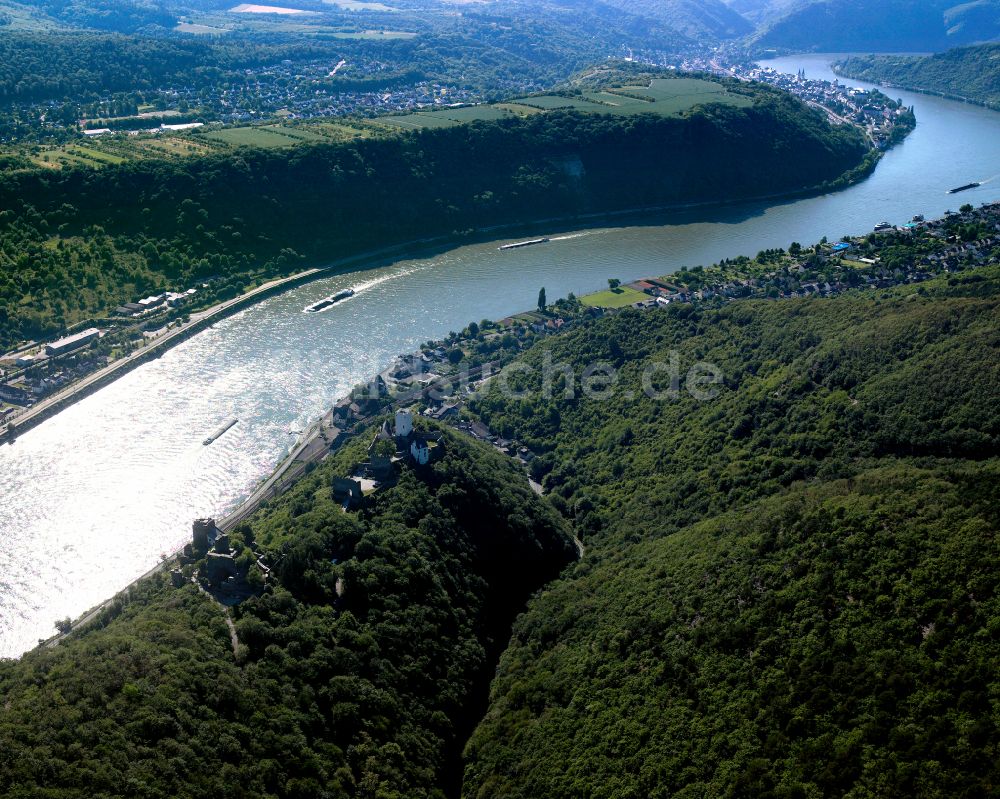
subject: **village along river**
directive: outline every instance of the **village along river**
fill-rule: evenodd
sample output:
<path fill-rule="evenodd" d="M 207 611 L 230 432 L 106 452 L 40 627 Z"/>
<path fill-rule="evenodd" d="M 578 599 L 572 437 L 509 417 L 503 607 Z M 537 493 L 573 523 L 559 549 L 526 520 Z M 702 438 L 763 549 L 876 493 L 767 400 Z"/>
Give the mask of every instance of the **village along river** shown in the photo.
<path fill-rule="evenodd" d="M 882 220 L 902 224 L 918 213 L 932 218 L 957 205 L 1000 200 L 1000 154 L 1000 113 L 919 94 L 890 90 L 917 111 L 918 129 L 901 145 L 889 152 L 869 179 L 843 192 L 771 206 L 753 203 L 707 211 L 666 214 L 634 224 L 552 235 L 548 244 L 500 253 L 495 242 L 461 247 L 437 256 L 399 261 L 385 267 L 328 278 L 273 297 L 215 325 L 19 437 L 12 446 L 0 446 L 0 656 L 16 656 L 54 632 L 54 620 L 76 616 L 117 592 L 187 540 L 194 517 L 225 515 L 269 473 L 296 440 L 289 430 L 300 430 L 358 382 L 385 368 L 395 356 L 482 318 L 498 318 L 533 306 L 542 285 L 550 299 L 601 288 L 609 277 L 636 279 L 778 246 L 867 232 Z M 833 79 L 827 56 L 808 55 L 769 62 L 785 72 L 805 68 L 808 77 Z M 319 314 L 304 314 L 303 307 L 343 288 L 354 288 L 356 295 Z M 205 437 L 234 415 L 241 421 L 212 445 L 203 447 Z M 985 181 L 983 187 L 952 197 L 946 189 L 974 181 Z"/>

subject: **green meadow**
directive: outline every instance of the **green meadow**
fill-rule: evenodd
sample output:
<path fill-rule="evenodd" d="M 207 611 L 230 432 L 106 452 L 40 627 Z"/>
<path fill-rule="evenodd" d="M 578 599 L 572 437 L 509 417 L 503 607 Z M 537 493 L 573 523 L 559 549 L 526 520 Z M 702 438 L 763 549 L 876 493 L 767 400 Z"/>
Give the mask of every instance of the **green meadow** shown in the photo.
<path fill-rule="evenodd" d="M 452 109 L 441 109 L 385 118 L 379 121 L 401 128 L 440 128 L 481 119 L 497 119 L 510 114 L 523 115 L 556 111 L 572 111 L 586 113 L 622 114 L 654 113 L 663 116 L 677 116 L 705 103 L 721 103 L 737 107 L 744 107 L 753 104 L 750 98 L 729 91 L 717 82 L 688 78 L 653 79 L 649 85 L 629 86 L 568 96 L 553 94 L 532 96 L 493 105 L 483 105 Z"/>
<path fill-rule="evenodd" d="M 649 299 L 648 295 L 628 287 L 618 287 L 620 288 L 593 293 L 580 298 L 581 303 L 590 307 L 613 308 L 621 308 Z"/>

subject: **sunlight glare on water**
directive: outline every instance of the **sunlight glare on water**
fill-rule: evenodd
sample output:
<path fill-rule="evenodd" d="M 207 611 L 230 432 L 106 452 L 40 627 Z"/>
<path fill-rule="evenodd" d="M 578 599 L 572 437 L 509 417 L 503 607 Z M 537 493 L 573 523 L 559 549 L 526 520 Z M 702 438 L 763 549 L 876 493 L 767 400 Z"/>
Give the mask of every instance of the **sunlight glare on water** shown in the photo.
<path fill-rule="evenodd" d="M 754 203 L 645 219 L 635 226 L 565 233 L 538 231 L 553 240 L 545 244 L 499 253 L 496 241 L 319 281 L 270 299 L 217 324 L 21 436 L 13 446 L 0 446 L 0 656 L 16 656 L 53 633 L 56 619 L 74 617 L 118 591 L 188 540 L 193 518 L 225 514 L 266 477 L 295 441 L 293 436 L 353 386 L 389 365 L 395 356 L 482 318 L 498 318 L 533 306 L 542 285 L 550 299 L 602 288 L 607 278 L 636 279 L 773 247 L 868 231 L 882 219 L 901 224 L 918 212 L 933 218 L 958 203 L 1000 200 L 1000 181 L 990 182 L 957 200 L 945 193 L 950 187 L 1000 173 L 1000 114 L 932 97 L 892 91 L 917 108 L 918 128 L 908 141 L 888 154 L 870 179 L 845 191 L 770 207 Z M 804 56 L 776 61 L 790 72 L 803 65 L 811 77 L 821 77 L 828 57 Z M 302 313 L 306 306 L 347 287 L 358 293 L 318 314 Z M 210 447 L 201 441 L 233 415 L 241 421 Z"/>

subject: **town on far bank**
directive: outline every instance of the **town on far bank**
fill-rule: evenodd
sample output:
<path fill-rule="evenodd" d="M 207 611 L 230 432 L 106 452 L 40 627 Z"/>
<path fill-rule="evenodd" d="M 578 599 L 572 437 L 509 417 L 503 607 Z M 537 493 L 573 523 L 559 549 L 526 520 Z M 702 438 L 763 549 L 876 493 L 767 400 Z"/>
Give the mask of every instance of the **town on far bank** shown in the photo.
<path fill-rule="evenodd" d="M 317 461 L 388 412 L 404 409 L 426 419 L 446 424 L 489 444 L 522 463 L 538 493 L 542 491 L 532 467 L 536 455 L 521 442 L 504 437 L 504 431 L 490 430 L 468 407 L 471 400 L 509 363 L 540 339 L 567 331 L 606 315 L 629 310 L 653 311 L 679 307 L 717 307 L 746 298 L 768 301 L 831 297 L 849 291 L 885 290 L 898 285 L 919 284 L 938 275 L 957 273 L 1000 262 L 1000 202 L 976 208 L 968 205 L 935 221 L 917 218 L 900 226 L 881 224 L 874 233 L 804 247 L 794 243 L 787 249 L 763 250 L 753 259 L 743 256 L 708 267 L 685 268 L 664 277 L 642 279 L 625 284 L 611 277 L 608 289 L 580 297 L 571 296 L 548 303 L 542 288 L 537 308 L 500 319 L 470 323 L 464 330 L 424 344 L 418 352 L 401 356 L 388 368 L 341 400 L 314 426 L 312 446 L 304 445 L 294 458 L 303 471 L 311 459 Z M 363 468 L 350 479 L 378 482 L 376 474 Z M 373 489 L 374 483 L 358 483 Z"/>
<path fill-rule="evenodd" d="M 422 400 L 432 397 L 426 413 L 438 419 L 459 415 L 462 397 L 441 393 L 441 383 L 463 370 L 501 365 L 539 338 L 571 328 L 590 318 L 626 308 L 668 307 L 673 304 L 718 305 L 746 298 L 781 299 L 834 296 L 848 290 L 888 288 L 899 284 L 919 283 L 938 274 L 960 271 L 1000 260 L 1000 202 L 975 208 L 968 204 L 933 221 L 918 216 L 903 224 L 880 223 L 872 233 L 804 246 L 794 242 L 787 248 L 762 251 L 755 257 L 741 256 L 707 267 L 683 267 L 675 273 L 625 283 L 610 277 L 608 289 L 577 298 L 572 295 L 549 305 L 541 296 L 538 308 L 495 321 L 484 320 L 442 340 L 427 343 L 418 354 L 403 356 L 378 378 L 377 396 L 386 400 L 406 396 Z M 43 399 L 73 384 L 112 361 L 139 349 L 186 319 L 186 307 L 199 293 L 198 288 L 155 294 L 117 308 L 115 317 L 44 344 L 33 343 L 0 357 L 0 437 L 17 417 Z M 348 397 L 331 410 L 331 425 L 344 429 L 370 417 L 373 408 Z M 201 292 L 211 297 L 211 283 L 203 283 Z"/>

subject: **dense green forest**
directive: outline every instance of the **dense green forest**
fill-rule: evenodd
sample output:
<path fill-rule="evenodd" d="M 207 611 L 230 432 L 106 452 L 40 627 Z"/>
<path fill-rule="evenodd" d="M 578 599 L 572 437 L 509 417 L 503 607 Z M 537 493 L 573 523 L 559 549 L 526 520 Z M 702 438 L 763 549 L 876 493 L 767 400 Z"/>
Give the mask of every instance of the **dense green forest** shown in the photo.
<path fill-rule="evenodd" d="M 235 651 L 221 610 L 188 586 L 176 590 L 155 578 L 59 646 L 0 663 L 0 794 L 13 797 L 167 796 L 174 797 L 632 797 L 979 797 L 992 795 L 998 774 L 998 638 L 1000 381 L 1000 268 L 989 267 L 911 287 L 825 299 L 739 302 L 721 309 L 628 310 L 536 343 L 510 375 L 511 396 L 496 379 L 473 408 L 498 431 L 516 436 L 540 454 L 530 464 L 549 499 L 534 498 L 517 468 L 493 451 L 447 433 L 444 458 L 425 471 L 410 470 L 359 513 L 343 513 L 330 496 L 330 481 L 364 451 L 354 444 L 252 519 L 239 536 L 268 553 L 276 575 L 271 589 L 237 608 Z M 547 357 L 576 371 L 598 360 L 614 367 L 620 378 L 611 398 L 568 397 L 558 379 L 547 399 L 540 383 Z M 674 395 L 647 396 L 642 375 L 676 353 L 680 376 Z M 722 372 L 714 398 L 694 399 L 685 372 L 696 362 L 711 362 Z M 574 564 L 568 528 L 584 541 L 584 557 Z M 647 386 L 665 392 L 671 376 L 658 372 Z"/>
<path fill-rule="evenodd" d="M 144 38 L 84 32 L 39 34 L 13 33 L 0 37 L 0 104 L 26 100 L 63 100 L 78 105 L 113 92 L 128 91 L 141 92 L 184 80 L 197 84 L 220 78 L 236 79 L 234 71 L 272 64 L 292 56 L 303 59 L 329 57 L 332 47 L 318 43 L 207 42 L 185 39 Z"/>
<path fill-rule="evenodd" d="M 860 133 L 851 127 L 831 127 L 823 117 L 789 96 L 767 88 L 746 88 L 756 100 L 748 109 L 709 104 L 678 118 L 559 113 L 416 132 L 395 137 L 267 151 L 259 149 L 183 161 L 127 163 L 98 170 L 27 171 L 0 173 L 0 331 L 0 349 L 21 339 L 48 335 L 159 287 L 185 286 L 208 277 L 218 278 L 213 289 L 221 299 L 242 291 L 250 276 L 294 271 L 306 260 L 313 263 L 394 243 L 544 217 L 663 204 L 722 200 L 803 191 L 845 180 L 868 167 L 868 151 Z M 583 172 L 565 165 L 578 159 Z"/>
<path fill-rule="evenodd" d="M 981 797 L 996 789 L 999 735 L 995 702 L 1000 687 L 998 497 L 1000 418 L 994 399 L 1000 392 L 1000 269 L 925 286 L 818 301 L 740 302 L 720 310 L 631 311 L 536 346 L 510 384 L 529 393 L 516 399 L 494 389 L 475 406 L 492 428 L 541 452 L 531 465 L 588 549 L 586 558 L 532 604 L 502 661 L 488 714 L 467 748 L 466 794 L 471 797 L 727 796 L 732 797 Z M 620 377 L 612 400 L 566 399 L 560 381 L 546 400 L 540 383 L 546 354 L 580 373 L 595 360 L 612 364 Z M 649 399 L 640 378 L 651 362 L 670 363 L 670 352 L 678 354 L 681 376 L 677 398 Z M 698 401 L 687 394 L 684 373 L 699 360 L 715 364 L 725 376 L 713 401 Z M 659 374 L 654 386 L 666 389 L 669 375 Z"/>
<path fill-rule="evenodd" d="M 966 100 L 1000 110 L 1000 43 L 950 50 L 946 52 L 924 57 L 902 56 L 855 56 L 838 63 L 835 67 L 840 74 L 859 79 Z"/>
<path fill-rule="evenodd" d="M 98 624 L 52 650 L 34 651 L 18 662 L 0 660 L 0 794 L 6 797 L 302 797 L 439 797 L 457 791 L 459 749 L 482 711 L 498 650 L 505 645 L 513 616 L 531 593 L 576 556 L 559 515 L 532 493 L 522 472 L 487 447 L 448 434 L 443 458 L 424 468 L 404 467 L 398 484 L 377 494 L 362 511 L 345 513 L 333 499 L 331 481 L 364 451 L 356 446 L 323 465 L 259 515 L 237 537 L 239 549 L 252 542 L 269 555 L 276 579 L 266 593 L 235 608 L 238 643 L 234 654 L 222 609 L 190 584 L 174 590 L 164 575 L 145 580 Z"/>

